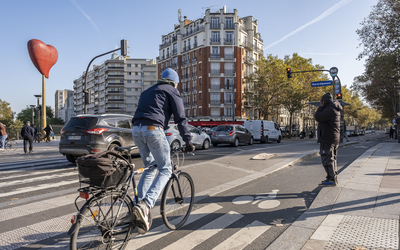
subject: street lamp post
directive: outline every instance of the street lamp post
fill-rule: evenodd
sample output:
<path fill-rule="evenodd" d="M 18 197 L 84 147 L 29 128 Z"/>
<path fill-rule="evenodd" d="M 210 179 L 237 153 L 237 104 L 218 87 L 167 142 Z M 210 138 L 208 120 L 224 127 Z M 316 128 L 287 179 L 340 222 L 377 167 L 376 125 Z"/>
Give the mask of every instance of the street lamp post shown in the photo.
<path fill-rule="evenodd" d="M 34 109 L 35 105 L 30 105 L 30 106 L 32 110 L 32 125 L 34 125 Z"/>
<path fill-rule="evenodd" d="M 39 100 L 42 96 L 43 95 L 34 95 L 37 99 L 38 116 L 38 131 L 41 131 L 42 130 L 41 127 L 40 117 L 41 111 L 39 108 L 40 105 Z"/>

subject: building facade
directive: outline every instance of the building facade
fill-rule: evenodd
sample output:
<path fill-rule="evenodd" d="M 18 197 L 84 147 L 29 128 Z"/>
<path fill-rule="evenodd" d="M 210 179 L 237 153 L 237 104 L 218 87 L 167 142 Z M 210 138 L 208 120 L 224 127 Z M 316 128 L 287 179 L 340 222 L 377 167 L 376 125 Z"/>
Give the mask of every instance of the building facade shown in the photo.
<path fill-rule="evenodd" d="M 72 95 L 73 95 L 73 90 L 70 90 L 66 89 L 64 90 L 56 90 L 55 95 L 55 105 L 54 109 L 55 117 L 59 118 L 65 121 L 65 122 L 68 120 L 65 115 L 66 106 L 68 105 L 67 100 L 68 97 Z"/>
<path fill-rule="evenodd" d="M 243 96 L 246 85 L 246 80 L 255 70 L 255 63 L 263 54 L 263 41 L 258 30 L 258 22 L 251 16 L 239 18 L 236 10 L 227 10 L 225 6 L 221 9 L 213 11 L 206 9 L 204 17 L 194 21 L 188 20 L 185 16 L 178 25 L 174 25 L 174 30 L 162 36 L 162 42 L 159 48 L 159 57 L 157 58 L 158 78 L 166 68 L 171 68 L 177 71 L 181 82 L 178 87 L 184 103 L 186 115 L 189 119 L 232 119 L 233 114 L 236 119 L 243 119 L 254 115 L 254 109 L 248 105 Z"/>
<path fill-rule="evenodd" d="M 152 85 L 156 84 L 157 78 L 157 68 L 154 60 L 150 59 L 136 59 L 120 56 L 114 53 L 111 58 L 100 65 L 94 65 L 92 70 L 88 71 L 87 82 L 87 88 L 91 93 L 91 103 L 87 105 L 87 114 L 106 114 L 108 113 L 133 115 L 135 113 L 140 96 L 143 91 Z M 74 81 L 74 115 L 84 114 L 84 106 L 85 98 L 83 90 L 85 89 L 85 71 L 82 75 Z"/>

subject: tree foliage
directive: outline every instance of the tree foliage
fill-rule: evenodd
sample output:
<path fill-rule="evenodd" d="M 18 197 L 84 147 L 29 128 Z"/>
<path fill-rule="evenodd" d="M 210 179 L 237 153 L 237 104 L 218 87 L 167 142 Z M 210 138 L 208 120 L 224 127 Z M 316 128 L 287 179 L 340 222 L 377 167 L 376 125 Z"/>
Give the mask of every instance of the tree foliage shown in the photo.
<path fill-rule="evenodd" d="M 0 99 L 0 122 L 7 126 L 10 126 L 13 122 L 13 114 L 9 103 Z"/>
<path fill-rule="evenodd" d="M 50 106 L 47 106 L 46 109 L 46 122 L 47 124 L 58 125 L 63 125 L 64 123 L 61 119 L 57 118 L 54 118 L 54 116 L 52 110 Z M 24 123 L 27 121 L 31 121 L 32 123 L 32 108 L 28 106 L 25 109 L 21 110 L 21 112 L 17 114 L 17 119 L 23 122 Z M 34 124 L 38 124 L 38 111 L 35 107 L 34 110 Z"/>

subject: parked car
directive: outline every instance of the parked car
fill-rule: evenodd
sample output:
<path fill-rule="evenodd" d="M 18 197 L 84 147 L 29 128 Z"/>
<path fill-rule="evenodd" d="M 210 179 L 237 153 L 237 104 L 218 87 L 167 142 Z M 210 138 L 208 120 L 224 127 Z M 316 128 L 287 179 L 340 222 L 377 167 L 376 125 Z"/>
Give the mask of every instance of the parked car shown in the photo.
<path fill-rule="evenodd" d="M 209 135 L 193 126 L 189 125 L 189 130 L 192 136 L 192 144 L 197 147 L 201 147 L 203 149 L 207 149 L 209 148 L 211 144 L 211 140 Z M 176 124 L 171 124 L 167 130 L 166 129 L 165 134 L 169 143 L 171 147 L 171 149 L 175 149 L 185 145 L 185 143 L 180 135 Z"/>
<path fill-rule="evenodd" d="M 239 146 L 240 143 L 246 143 L 250 145 L 252 145 L 254 141 L 254 138 L 251 132 L 243 126 L 241 125 L 223 125 L 216 127 L 211 137 L 211 141 L 214 147 L 218 146 L 218 144 L 224 144 L 228 143 L 235 147 Z"/>
<path fill-rule="evenodd" d="M 353 130 L 347 130 L 346 132 L 349 137 L 354 137 L 359 135 Z"/>
<path fill-rule="evenodd" d="M 65 156 L 66 156 L 67 160 L 74 163 L 77 157 L 102 151 L 111 150 L 115 147 L 120 146 L 127 146 L 134 145 L 134 142 L 132 138 L 132 116 L 116 114 L 110 114 L 94 115 L 86 114 L 72 117 L 61 130 L 61 136 L 59 144 L 59 152 Z"/>
<path fill-rule="evenodd" d="M 203 127 L 205 128 L 202 128 L 202 131 L 206 133 L 211 137 L 211 136 L 214 131 L 216 127 L 211 128 L 207 127 Z"/>
<path fill-rule="evenodd" d="M 244 121 L 243 126 L 247 129 L 253 134 L 254 138 L 255 141 L 259 141 L 263 143 L 265 143 L 269 141 L 275 141 L 280 144 L 282 138 L 281 129 L 276 123 L 272 121 L 258 120 L 247 120 L 249 121 Z"/>

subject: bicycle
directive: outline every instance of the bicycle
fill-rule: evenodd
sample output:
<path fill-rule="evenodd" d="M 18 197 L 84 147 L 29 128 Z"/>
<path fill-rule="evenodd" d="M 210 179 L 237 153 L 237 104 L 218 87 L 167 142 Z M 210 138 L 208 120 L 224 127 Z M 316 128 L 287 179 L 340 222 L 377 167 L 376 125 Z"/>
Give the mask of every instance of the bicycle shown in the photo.
<path fill-rule="evenodd" d="M 18 147 L 18 145 L 17 141 L 16 141 L 13 139 L 11 139 L 11 140 L 7 138 L 5 141 L 4 149 L 7 150 L 11 150 L 15 151 Z"/>
<path fill-rule="evenodd" d="M 105 249 L 124 249 L 127 243 L 130 239 L 131 232 L 136 226 L 140 226 L 140 222 L 136 221 L 133 209 L 134 205 L 138 203 L 138 198 L 136 182 L 134 176 L 155 167 L 155 165 L 135 170 L 134 164 L 132 164 L 131 151 L 137 148 L 136 146 L 129 147 L 116 147 L 115 150 L 128 157 L 127 161 L 131 164 L 128 169 L 129 175 L 124 182 L 116 187 L 108 188 L 100 188 L 91 185 L 78 189 L 79 195 L 75 201 L 75 205 L 79 213 L 71 219 L 72 227 L 68 232 L 70 235 L 70 249 L 74 250 L 79 249 L 104 248 Z M 168 228 L 175 230 L 181 228 L 189 217 L 193 206 L 194 198 L 194 184 L 191 176 L 187 173 L 178 170 L 179 162 L 179 156 L 181 153 L 183 158 L 182 165 L 184 160 L 184 150 L 181 148 L 173 152 L 172 159 L 173 172 L 163 191 L 161 200 L 160 211 L 163 221 Z M 78 198 L 83 198 L 87 200 L 85 204 L 79 209 L 77 203 Z M 132 182 L 134 193 L 134 201 L 127 194 Z M 173 159 L 176 155 L 177 161 L 175 165 Z M 150 214 L 150 228 L 152 223 L 151 212 Z"/>

